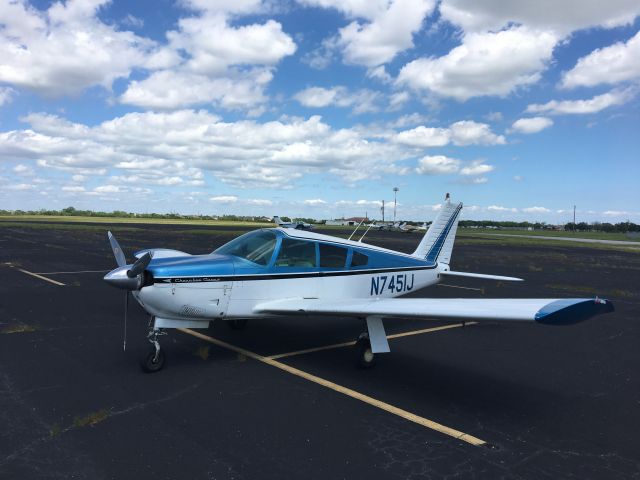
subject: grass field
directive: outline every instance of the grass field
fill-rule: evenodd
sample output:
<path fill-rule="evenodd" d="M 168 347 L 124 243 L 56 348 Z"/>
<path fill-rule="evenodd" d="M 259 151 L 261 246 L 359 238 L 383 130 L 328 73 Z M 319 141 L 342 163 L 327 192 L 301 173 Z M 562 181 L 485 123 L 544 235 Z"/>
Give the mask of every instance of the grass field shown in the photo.
<path fill-rule="evenodd" d="M 589 232 L 556 231 L 550 230 L 535 230 L 531 231 L 521 230 L 495 229 L 481 229 L 459 228 L 457 233 L 466 235 L 483 234 L 498 234 L 521 235 L 525 235 L 574 238 L 608 240 L 635 241 L 640 242 L 640 238 L 632 238 L 628 237 L 623 233 Z"/>
<path fill-rule="evenodd" d="M 52 222 L 93 223 L 102 224 L 107 223 L 112 224 L 116 223 L 133 224 L 183 225 L 210 226 L 255 226 L 256 228 L 266 226 L 274 226 L 274 223 L 212 220 L 180 219 L 142 218 L 109 217 L 57 216 L 35 215 L 12 215 L 10 216 L 0 216 L 0 222 Z"/>

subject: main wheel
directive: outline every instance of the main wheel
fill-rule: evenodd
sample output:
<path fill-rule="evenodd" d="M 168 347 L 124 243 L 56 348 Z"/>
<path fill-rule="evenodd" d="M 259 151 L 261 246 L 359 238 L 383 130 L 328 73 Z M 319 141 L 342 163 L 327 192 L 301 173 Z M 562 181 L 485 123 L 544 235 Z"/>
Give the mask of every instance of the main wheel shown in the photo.
<path fill-rule="evenodd" d="M 233 330 L 242 330 L 246 327 L 248 320 L 249 319 L 236 319 L 234 320 L 230 320 L 226 321 L 227 325 Z"/>
<path fill-rule="evenodd" d="M 376 355 L 372 351 L 370 340 L 367 336 L 362 336 L 356 341 L 356 346 L 357 360 L 356 365 L 360 368 L 366 369 L 371 368 L 375 365 L 376 361 Z"/>
<path fill-rule="evenodd" d="M 164 365 L 165 361 L 165 356 L 163 351 L 161 349 L 158 353 L 157 358 L 155 349 L 152 349 L 149 354 L 145 356 L 141 362 L 141 366 L 144 372 L 149 373 L 154 373 L 162 369 Z"/>

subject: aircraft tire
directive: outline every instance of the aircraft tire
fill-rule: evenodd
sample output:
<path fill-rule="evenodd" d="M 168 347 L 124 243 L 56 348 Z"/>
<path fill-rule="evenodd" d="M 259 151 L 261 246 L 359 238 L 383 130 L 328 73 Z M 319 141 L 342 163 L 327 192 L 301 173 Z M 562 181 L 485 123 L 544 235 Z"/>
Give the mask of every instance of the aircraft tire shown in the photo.
<path fill-rule="evenodd" d="M 157 359 L 154 362 L 155 354 L 155 349 L 152 349 L 143 359 L 141 362 L 141 367 L 145 373 L 154 373 L 161 370 L 163 368 L 165 361 L 165 356 L 162 350 L 159 351 Z"/>
<path fill-rule="evenodd" d="M 247 324 L 248 320 L 249 319 L 237 319 L 233 320 L 230 320 L 226 321 L 226 323 L 230 329 L 235 330 L 244 330 Z"/>
<path fill-rule="evenodd" d="M 361 336 L 357 341 L 356 344 L 357 360 L 356 364 L 359 368 L 364 369 L 368 369 L 373 367 L 376 363 L 376 356 L 371 350 L 371 346 L 370 341 L 368 337 Z"/>

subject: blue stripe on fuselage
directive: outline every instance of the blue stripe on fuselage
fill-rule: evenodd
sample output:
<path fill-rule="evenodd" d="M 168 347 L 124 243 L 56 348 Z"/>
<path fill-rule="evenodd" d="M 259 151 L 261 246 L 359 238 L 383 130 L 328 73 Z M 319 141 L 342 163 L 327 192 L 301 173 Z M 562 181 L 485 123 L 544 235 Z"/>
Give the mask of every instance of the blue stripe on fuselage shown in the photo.
<path fill-rule="evenodd" d="M 274 266 L 277 255 L 274 255 L 272 260 L 268 266 L 261 266 L 235 256 L 215 254 L 185 257 L 161 258 L 152 260 L 147 270 L 151 272 L 155 278 L 208 277 L 236 277 L 296 274 L 315 274 L 320 272 L 324 275 L 352 274 L 373 272 L 382 269 L 426 269 L 435 267 L 435 263 L 401 254 L 396 254 L 352 245 L 342 244 L 337 237 L 335 243 L 328 240 L 312 240 L 298 239 L 302 241 L 306 241 L 318 243 L 332 244 L 356 251 L 367 256 L 369 260 L 366 265 L 346 268 L 330 272 L 318 267 L 278 267 Z M 274 230 L 277 236 L 285 236 L 280 231 Z"/>

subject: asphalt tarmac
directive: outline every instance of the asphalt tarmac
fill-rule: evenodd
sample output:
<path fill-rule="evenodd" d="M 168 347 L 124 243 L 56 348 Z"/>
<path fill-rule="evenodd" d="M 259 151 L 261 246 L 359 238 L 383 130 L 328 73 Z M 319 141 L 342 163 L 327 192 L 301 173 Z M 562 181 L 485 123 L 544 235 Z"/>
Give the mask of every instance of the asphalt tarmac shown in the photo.
<path fill-rule="evenodd" d="M 101 276 L 115 265 L 106 236 L 107 225 L 74 227 L 58 224 L 0 227 L 0 479 L 74 478 L 79 479 L 351 479 L 496 478 L 537 479 L 640 479 L 640 350 L 637 343 L 640 337 L 640 257 L 637 253 L 579 247 L 497 245 L 465 242 L 454 248 L 452 269 L 524 277 L 527 282 L 507 284 L 475 280 L 455 281 L 412 294 L 427 297 L 603 297 L 613 299 L 617 311 L 571 327 L 554 327 L 535 324 L 484 323 L 403 336 L 390 341 L 392 353 L 381 355 L 374 370 L 357 370 L 351 347 L 340 347 L 278 358 L 284 368 L 261 360 L 276 355 L 353 341 L 363 328 L 357 320 L 285 318 L 250 322 L 244 331 L 232 331 L 221 321 L 202 333 L 218 344 L 175 330 L 161 340 L 168 360 L 164 371 L 144 375 L 137 364 L 147 350 L 145 313 L 133 301 L 129 309 L 127 351 L 122 350 L 124 294 L 104 284 Z M 113 231 L 127 254 L 144 247 L 168 247 L 199 254 L 210 251 L 244 229 L 187 228 L 172 226 L 113 225 Z M 410 252 L 419 241 L 419 234 L 371 231 L 366 237 L 371 243 Z M 388 335 L 442 326 L 442 322 L 386 321 Z M 437 430 L 415 419 L 427 420 L 485 442 L 478 446 Z"/>

